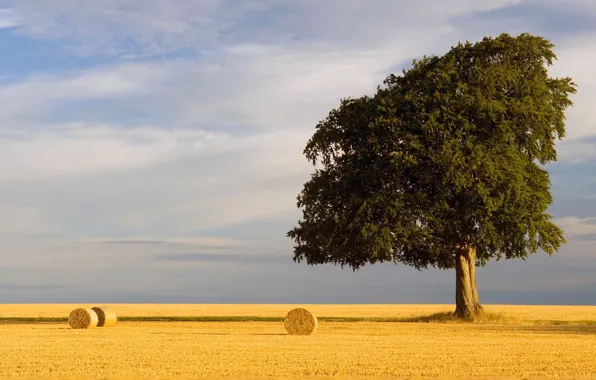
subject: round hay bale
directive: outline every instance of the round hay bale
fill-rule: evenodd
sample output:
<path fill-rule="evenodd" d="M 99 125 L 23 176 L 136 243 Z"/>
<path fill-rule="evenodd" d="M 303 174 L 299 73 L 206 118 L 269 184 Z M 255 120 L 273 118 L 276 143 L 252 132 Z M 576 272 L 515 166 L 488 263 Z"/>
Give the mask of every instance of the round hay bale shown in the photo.
<path fill-rule="evenodd" d="M 305 309 L 301 308 L 296 308 L 287 313 L 286 317 L 284 322 L 286 331 L 291 335 L 309 335 L 315 332 L 317 328 L 318 324 L 318 320 L 312 313 Z"/>
<path fill-rule="evenodd" d="M 85 329 L 97 327 L 98 321 L 98 317 L 95 311 L 91 309 L 77 308 L 70 313 L 68 320 L 70 327 L 74 329 Z"/>
<path fill-rule="evenodd" d="M 109 327 L 114 326 L 117 322 L 117 317 L 115 313 L 111 308 L 99 307 L 93 307 L 92 310 L 97 314 L 98 318 L 98 322 L 97 327 Z"/>

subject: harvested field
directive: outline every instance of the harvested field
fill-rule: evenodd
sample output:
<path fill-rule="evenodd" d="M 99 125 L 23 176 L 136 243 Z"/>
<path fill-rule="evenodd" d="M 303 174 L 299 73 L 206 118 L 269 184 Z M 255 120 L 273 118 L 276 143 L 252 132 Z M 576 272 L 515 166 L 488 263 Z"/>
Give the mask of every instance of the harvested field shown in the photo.
<path fill-rule="evenodd" d="M 227 316 L 240 317 L 244 316 L 275 317 L 283 318 L 291 309 L 301 307 L 310 311 L 318 317 L 384 318 L 402 318 L 415 317 L 445 311 L 454 311 L 454 305 L 384 305 L 366 304 L 352 305 L 282 304 L 264 305 L 252 304 L 109 304 L 118 316 L 139 317 L 147 316 L 152 317 L 166 316 L 170 317 L 193 316 Z M 596 306 L 551 306 L 485 305 L 488 310 L 495 312 L 503 312 L 509 315 L 526 320 L 543 320 L 578 321 L 587 320 L 596 321 Z M 96 304 L 2 304 L 0 308 L 0 317 L 35 317 L 50 318 L 67 316 L 70 311 L 78 307 L 91 308 Z"/>
<path fill-rule="evenodd" d="M 316 334 L 308 336 L 288 336 L 283 322 L 121 322 L 108 329 L 73 330 L 65 323 L 0 324 L 0 377 L 20 376 L 29 377 L 110 377 L 226 377 L 241 378 L 273 376 L 291 378 L 308 376 L 343 377 L 349 376 L 385 378 L 402 376 L 481 377 L 596 377 L 596 325 L 505 325 L 483 324 L 343 322 L 320 322 Z M 583 313 L 578 308 L 569 314 L 578 320 L 587 320 L 594 309 L 587 307 Z M 111 305 L 119 315 L 125 315 L 135 308 L 145 315 L 149 310 L 130 305 L 127 313 L 117 305 Z M 294 307 L 264 305 L 267 313 L 273 308 L 286 312 Z M 171 313 L 170 305 L 154 305 L 154 314 L 162 307 L 164 315 Z M 562 318 L 564 314 L 549 314 L 548 318 Z M 369 305 L 349 306 L 363 311 Z M 176 305 L 181 316 L 190 313 Z M 443 310 L 435 305 L 430 313 Z M 214 313 L 220 305 L 209 305 Z M 20 305 L 31 311 L 34 305 Z M 66 305 L 65 310 L 72 310 L 74 305 Z M 257 305 L 251 305 L 253 313 L 257 311 Z M 536 318 L 536 311 L 531 311 L 532 318 Z M 55 305 L 60 311 L 65 305 Z M 317 305 L 308 305 L 314 311 Z M 391 306 L 397 311 L 401 306 Z M 189 307 L 199 309 L 197 304 Z"/>

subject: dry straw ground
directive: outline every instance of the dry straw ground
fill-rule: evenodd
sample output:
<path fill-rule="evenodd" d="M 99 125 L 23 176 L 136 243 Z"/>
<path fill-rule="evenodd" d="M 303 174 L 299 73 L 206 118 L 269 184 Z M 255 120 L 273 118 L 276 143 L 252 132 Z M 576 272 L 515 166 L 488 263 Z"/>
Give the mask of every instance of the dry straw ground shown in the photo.
<path fill-rule="evenodd" d="M 412 317 L 453 310 L 454 305 L 377 305 L 373 304 L 367 305 L 286 305 L 282 304 L 266 305 L 244 304 L 194 304 L 190 305 L 180 304 L 112 304 L 108 305 L 120 316 L 243 316 L 284 317 L 288 311 L 294 308 L 302 307 L 312 312 L 318 317 L 334 316 L 343 317 Z M 511 316 L 527 320 L 553 320 L 570 321 L 591 320 L 596 321 L 596 306 L 548 306 L 486 305 L 489 310 L 495 312 L 503 312 Z M 1 304 L 0 309 L 0 317 L 64 317 L 74 309 L 79 307 L 90 308 L 96 304 Z"/>
<path fill-rule="evenodd" d="M 487 377 L 596 377 L 596 324 L 564 325 L 417 323 L 350 322 L 320 322 L 316 333 L 309 336 L 288 336 L 283 322 L 130 322 L 124 321 L 109 329 L 72 330 L 67 324 L 0 324 L 0 378 L 10 376 L 71 378 L 90 377 L 216 377 L 225 376 L 239 378 L 274 376 L 284 377 L 325 376 L 339 377 L 352 376 L 387 378 L 396 376 Z M 151 310 L 162 315 L 203 315 L 207 310 L 216 315 L 230 315 L 232 310 L 245 315 L 283 316 L 298 305 L 187 305 L 154 305 L 149 309 L 142 305 L 111 305 L 118 315 L 147 315 Z M 365 305 L 335 306 L 301 305 L 319 316 L 367 316 L 386 317 L 428 314 L 445 310 L 442 306 L 381 306 Z M 580 321 L 596 320 L 596 307 L 486 307 L 490 309 L 532 319 Z M 34 305 L 0 305 L 0 316 L 38 316 L 38 309 L 52 316 L 66 316 L 74 305 L 61 305 L 38 307 Z"/>

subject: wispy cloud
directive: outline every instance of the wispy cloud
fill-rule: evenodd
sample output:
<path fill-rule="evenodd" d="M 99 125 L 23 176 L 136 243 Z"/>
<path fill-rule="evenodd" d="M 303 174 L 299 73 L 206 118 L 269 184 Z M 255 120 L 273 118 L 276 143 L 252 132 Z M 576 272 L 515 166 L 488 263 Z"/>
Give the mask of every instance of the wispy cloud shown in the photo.
<path fill-rule="evenodd" d="M 2 155 L 8 159 L 1 163 L 0 183 L 24 180 L 40 180 L 78 175 L 89 175 L 108 172 L 119 172 L 138 169 L 166 162 L 185 156 L 201 156 L 213 151 L 215 146 L 220 146 L 230 142 L 227 134 L 184 128 L 169 130 L 153 127 L 138 127 L 126 129 L 104 125 L 69 124 L 69 125 L 52 126 L 50 130 L 22 130 L 0 135 L 0 147 L 3 151 Z"/>
<path fill-rule="evenodd" d="M 259 0 L 239 2 L 228 0 L 197 0 L 178 3 L 174 5 L 157 0 L 149 0 L 133 3 L 117 0 L 88 3 L 85 7 L 67 0 L 57 0 L 50 2 L 38 0 L 12 0 L 15 11 L 24 19 L 17 30 L 21 34 L 45 40 L 58 40 L 79 54 L 164 54 L 181 51 L 209 50 L 222 44 L 259 42 L 268 44 L 291 43 L 297 39 L 343 45 L 357 43 L 360 47 L 376 43 L 380 34 L 396 38 L 394 32 L 432 27 L 460 14 L 493 9 L 518 3 L 522 0 L 493 0 L 480 2 L 468 0 L 457 0 L 444 3 L 427 0 L 415 2 L 388 2 L 380 0 L 365 2 L 357 0 L 330 1 L 322 2 L 311 0 L 297 2 L 285 0 L 274 2 Z"/>
<path fill-rule="evenodd" d="M 585 126 L 585 137 L 573 140 L 563 140 L 556 143 L 558 160 L 570 164 L 576 164 L 588 162 L 592 162 L 596 160 L 596 132 L 589 131 L 588 126 L 591 125 L 590 119 L 584 119 L 585 123 L 570 123 L 568 128 L 572 129 L 572 133 L 575 133 L 577 128 Z"/>
<path fill-rule="evenodd" d="M 291 255 L 285 255 L 247 254 L 249 253 L 241 254 L 217 253 L 218 254 L 199 252 L 191 252 L 189 253 L 163 254 L 154 256 L 155 260 L 193 263 L 194 262 L 218 262 L 240 264 L 253 264 L 257 265 L 270 264 L 288 264 L 293 262 Z"/>
<path fill-rule="evenodd" d="M 565 217 L 557 218 L 554 220 L 556 224 L 560 226 L 565 232 L 566 237 L 580 237 L 586 235 L 591 235 L 596 234 L 596 216 L 588 218 L 570 217 Z"/>
<path fill-rule="evenodd" d="M 13 9 L 8 8 L 0 8 L 0 29 L 10 28 L 15 27 L 19 25 L 19 19 L 15 13 Z"/>
<path fill-rule="evenodd" d="M 573 97 L 574 106 L 568 110 L 566 117 L 567 121 L 565 140 L 570 141 L 577 141 L 596 136 L 596 111 L 592 105 L 592 100 L 596 94 L 596 80 L 592 74 L 593 69 L 589 62 L 596 60 L 596 43 L 594 39 L 596 32 L 570 36 L 560 41 L 554 41 L 558 46 L 556 52 L 558 59 L 549 71 L 552 75 L 560 77 L 571 77 L 578 85 L 577 93 Z M 578 154 L 567 154 L 572 159 L 579 159 Z M 583 153 L 587 153 L 586 158 L 594 157 L 583 149 Z"/>
<path fill-rule="evenodd" d="M 405 56 L 422 52 L 422 45 L 392 43 L 361 52 L 258 46 L 232 46 L 221 50 L 220 55 L 201 61 L 177 60 L 161 63 L 131 63 L 90 69 L 75 73 L 34 76 L 16 84 L 0 87 L 0 98 L 5 100 L 0 116 L 0 156 L 0 196 L 18 206 L 14 218 L 26 218 L 25 205 L 34 208 L 48 227 L 43 230 L 75 235 L 126 231 L 130 234 L 185 233 L 206 228 L 215 228 L 295 210 L 295 197 L 311 169 L 301 153 L 314 125 L 345 96 L 372 92 L 394 62 L 394 53 Z"/>
<path fill-rule="evenodd" d="M 171 153 L 165 148 L 162 155 L 171 159 L 158 163 L 160 149 L 145 148 L 149 154 L 143 159 L 140 150 L 111 150 L 112 158 L 105 160 L 101 142 L 87 140 L 80 146 L 76 140 L 62 144 L 65 154 L 59 155 L 63 160 L 52 155 L 53 150 L 44 149 L 44 140 L 39 143 L 37 157 L 48 159 L 24 162 L 13 147 L 14 156 L 9 161 L 20 165 L 15 168 L 6 167 L 8 173 L 0 187 L 0 204 L 16 207 L 13 218 L 26 220 L 32 208 L 47 224 L 47 229 L 75 236 L 82 234 L 104 236 L 109 233 L 136 235 L 171 234 L 176 235 L 272 215 L 294 208 L 294 200 L 300 184 L 308 173 L 308 165 L 299 154 L 305 139 L 300 133 L 278 131 L 262 133 L 253 136 L 230 138 L 219 151 L 217 143 L 204 152 L 200 149 L 184 151 L 185 144 L 173 145 Z M 129 161 L 123 152 L 130 152 L 134 161 Z M 40 226 L 29 224 L 35 233 Z M 7 223 L 6 228 L 13 229 L 13 224 Z"/>

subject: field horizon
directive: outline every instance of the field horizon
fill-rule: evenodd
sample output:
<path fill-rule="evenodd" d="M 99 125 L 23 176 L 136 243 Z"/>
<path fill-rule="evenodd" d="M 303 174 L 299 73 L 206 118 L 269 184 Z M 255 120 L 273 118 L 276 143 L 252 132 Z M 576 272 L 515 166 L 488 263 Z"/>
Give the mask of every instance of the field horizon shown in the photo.
<path fill-rule="evenodd" d="M 237 304 L 229 303 L 215 304 L 211 303 L 199 304 L 187 304 L 107 303 L 52 303 L 0 304 L 0 318 L 53 318 L 66 316 L 75 308 L 81 307 L 88 308 L 100 305 L 105 305 L 114 309 L 118 316 L 133 317 L 196 317 L 200 316 L 219 317 L 227 316 L 234 317 L 284 317 L 287 312 L 293 308 L 300 307 L 306 308 L 319 317 L 389 318 L 404 318 L 453 311 L 456 306 L 451 304 L 310 304 L 306 303 L 286 304 Z M 495 313 L 502 313 L 525 320 L 565 320 L 569 321 L 590 320 L 596 321 L 596 306 L 572 305 L 521 305 L 483 304 L 486 310 Z"/>

